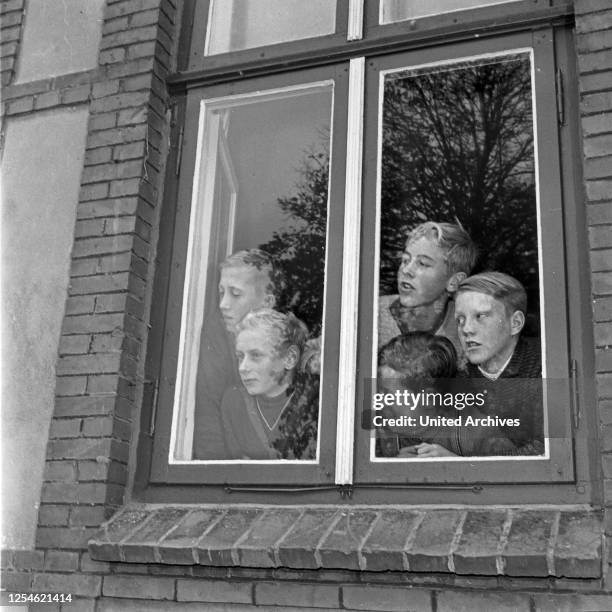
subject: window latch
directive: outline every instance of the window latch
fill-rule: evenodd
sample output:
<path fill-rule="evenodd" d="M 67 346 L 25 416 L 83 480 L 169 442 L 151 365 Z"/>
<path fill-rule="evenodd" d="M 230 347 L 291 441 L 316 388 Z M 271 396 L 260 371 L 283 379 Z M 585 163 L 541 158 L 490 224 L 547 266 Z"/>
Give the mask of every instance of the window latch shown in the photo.
<path fill-rule="evenodd" d="M 152 395 L 150 413 L 150 417 L 148 430 L 148 434 L 153 437 L 155 430 L 155 426 L 157 407 L 158 398 L 159 382 L 158 378 L 151 380 L 145 380 L 143 384 L 147 385 L 150 390 L 152 386 Z"/>
<path fill-rule="evenodd" d="M 556 89 L 558 124 L 561 126 L 565 125 L 565 106 L 564 85 L 563 72 L 559 69 L 557 69 L 556 74 Z"/>
<path fill-rule="evenodd" d="M 578 378 L 577 371 L 578 369 L 576 360 L 572 358 L 570 366 L 571 399 L 573 419 L 574 431 L 578 430 L 580 423 L 580 410 L 578 390 Z"/>

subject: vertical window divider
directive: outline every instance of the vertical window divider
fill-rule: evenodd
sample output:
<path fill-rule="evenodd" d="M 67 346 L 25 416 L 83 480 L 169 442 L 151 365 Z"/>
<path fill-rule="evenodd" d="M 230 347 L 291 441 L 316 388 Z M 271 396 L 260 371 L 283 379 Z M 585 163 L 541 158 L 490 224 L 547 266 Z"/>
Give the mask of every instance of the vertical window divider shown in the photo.
<path fill-rule="evenodd" d="M 365 0 L 349 0 L 348 30 L 347 35 L 347 41 L 361 40 L 363 37 L 364 2 Z"/>
<path fill-rule="evenodd" d="M 336 457 L 335 483 L 339 485 L 352 484 L 353 467 L 356 385 L 356 363 L 357 341 L 361 206 L 362 192 L 363 129 L 364 107 L 365 57 L 350 59 L 349 78 L 345 190 L 345 215 L 343 245 L 342 292 L 341 315 L 339 380 L 338 385 Z"/>

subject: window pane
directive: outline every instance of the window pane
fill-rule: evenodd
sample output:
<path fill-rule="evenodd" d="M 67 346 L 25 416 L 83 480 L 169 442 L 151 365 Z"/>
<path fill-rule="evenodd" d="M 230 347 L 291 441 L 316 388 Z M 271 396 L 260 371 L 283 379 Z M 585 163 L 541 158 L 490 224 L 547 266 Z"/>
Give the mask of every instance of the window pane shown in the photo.
<path fill-rule="evenodd" d="M 540 272 L 532 99 L 532 72 L 529 52 L 383 73 L 382 130 L 378 325 L 378 393 L 399 394 L 389 406 L 374 411 L 382 416 L 415 418 L 382 425 L 372 439 L 372 456 L 417 458 L 419 453 L 436 453 L 440 456 L 507 456 L 544 454 L 542 371 L 540 332 Z M 460 284 L 467 275 L 474 280 Z M 465 393 L 476 396 L 466 401 Z"/>
<path fill-rule="evenodd" d="M 319 378 L 309 359 L 319 360 L 324 294 L 329 161 L 333 83 L 325 82 L 289 89 L 203 102 L 199 148 L 200 162 L 194 195 L 182 331 L 182 344 L 177 379 L 176 408 L 179 414 L 174 434 L 176 459 L 225 460 L 281 460 L 314 461 L 318 458 Z"/>
<path fill-rule="evenodd" d="M 437 15 L 455 11 L 501 4 L 512 2 L 516 2 L 518 0 L 382 0 L 381 5 L 381 10 L 380 23 L 385 24 L 404 20 L 420 18 L 426 16 Z"/>
<path fill-rule="evenodd" d="M 336 0 L 268 0 L 211 0 L 206 49 L 206 55 L 211 55 L 331 34 L 335 32 L 336 24 Z"/>

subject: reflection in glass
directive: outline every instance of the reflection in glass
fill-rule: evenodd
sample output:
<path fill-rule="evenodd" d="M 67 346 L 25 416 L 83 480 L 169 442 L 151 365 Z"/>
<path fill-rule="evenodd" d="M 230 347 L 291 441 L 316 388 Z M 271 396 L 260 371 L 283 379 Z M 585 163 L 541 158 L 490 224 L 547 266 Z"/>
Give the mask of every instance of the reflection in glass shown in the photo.
<path fill-rule="evenodd" d="M 206 49 L 206 55 L 211 55 L 331 34 L 335 32 L 336 8 L 336 0 L 258 0 L 211 0 Z"/>
<path fill-rule="evenodd" d="M 380 23 L 383 24 L 441 14 L 465 9 L 476 8 L 512 2 L 518 0 L 382 0 L 381 5 L 381 12 Z"/>
<path fill-rule="evenodd" d="M 323 309 L 329 161 L 333 83 L 325 82 L 289 89 L 203 102 L 194 195 L 182 329 L 182 341 L 176 394 L 175 459 L 226 460 L 254 459 L 315 460 L 317 456 L 319 400 L 319 376 L 310 372 L 309 357 L 319 356 Z"/>
<path fill-rule="evenodd" d="M 502 456 L 543 455 L 542 369 L 540 332 L 538 236 L 530 53 L 526 52 L 385 73 L 383 85 L 378 324 L 378 391 L 385 394 L 391 387 L 415 392 L 408 383 L 420 377 L 423 391 L 436 392 L 434 380 L 456 378 L 455 394 L 473 393 L 486 382 L 489 401 L 471 409 L 473 419 L 502 416 L 506 421 L 485 427 L 465 426 L 466 408 L 442 406 L 428 414 L 444 417 L 463 415 L 465 421 L 458 427 L 436 431 L 438 424 L 430 431 L 412 430 L 411 435 L 380 427 L 372 442 L 376 457 Z M 514 397 L 495 392 L 501 385 L 512 378 Z M 523 426 L 510 425 L 507 419 L 519 419 Z M 392 415 L 398 406 L 385 408 Z"/>

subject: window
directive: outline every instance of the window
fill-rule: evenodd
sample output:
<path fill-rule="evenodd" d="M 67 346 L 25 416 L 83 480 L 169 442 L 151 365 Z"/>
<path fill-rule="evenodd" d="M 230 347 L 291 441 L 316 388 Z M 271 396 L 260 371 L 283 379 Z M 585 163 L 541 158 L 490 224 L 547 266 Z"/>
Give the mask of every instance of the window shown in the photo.
<path fill-rule="evenodd" d="M 154 429 L 143 435 L 140 476 L 171 499 L 173 487 L 207 484 L 221 500 L 225 492 L 326 490 L 338 487 L 396 487 L 390 499 L 401 499 L 401 487 L 440 490 L 491 484 L 491 500 L 515 499 L 504 483 L 572 483 L 585 472 L 584 462 L 577 466 L 574 444 L 576 397 L 571 375 L 570 282 L 565 270 L 565 228 L 572 223 L 573 199 L 562 169 L 570 163 L 559 143 L 572 138 L 572 126 L 563 115 L 560 78 L 568 32 L 561 26 L 566 10 L 518 0 L 427 4 L 380 1 L 376 9 L 353 2 L 324 3 L 320 11 L 299 2 L 302 17 L 289 19 L 278 7 L 251 15 L 252 3 L 237 0 L 231 3 L 197 2 L 185 18 L 191 49 L 183 71 L 173 79 L 181 137 L 176 136 L 175 191 L 169 190 L 166 221 L 174 230 L 161 237 L 157 295 L 166 306 L 156 314 L 148 358 L 150 378 L 159 382 L 149 417 Z M 453 364 L 452 380 L 431 382 L 431 387 L 408 389 L 408 373 L 388 387 L 380 349 L 396 336 L 417 330 L 425 341 L 442 336 Z M 418 390 L 434 394 L 443 383 L 455 402 L 444 414 L 477 420 L 465 442 L 466 425 L 430 423 L 443 436 L 374 423 L 374 416 L 399 415 L 374 404 L 392 389 L 414 392 L 404 411 L 410 417 Z M 486 297 L 486 309 L 461 282 L 470 275 L 493 270 L 515 277 L 526 290 L 527 309 Z M 468 233 L 480 251 L 476 266 L 456 263 L 449 248 L 432 243 L 431 237 L 405 239 L 416 227 L 430 221 L 450 223 Z M 499 331 L 467 339 L 471 317 L 477 325 L 507 325 L 511 342 L 485 350 Z M 520 350 L 531 356 L 532 371 L 518 369 L 516 379 L 487 380 L 496 365 L 508 375 Z M 500 10 L 504 16 L 484 38 L 473 38 L 471 28 Z M 437 34 L 452 14 L 457 27 L 454 38 L 441 45 Z M 478 409 L 455 403 L 467 393 L 484 398 Z M 434 445 L 452 453 L 418 456 L 418 444 Z M 517 436 L 510 429 L 514 418 L 523 423 Z M 191 487 L 188 499 L 204 498 Z M 423 293 L 418 303 L 403 297 Z"/>

